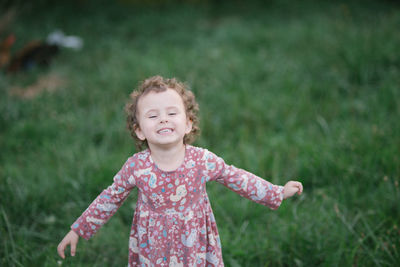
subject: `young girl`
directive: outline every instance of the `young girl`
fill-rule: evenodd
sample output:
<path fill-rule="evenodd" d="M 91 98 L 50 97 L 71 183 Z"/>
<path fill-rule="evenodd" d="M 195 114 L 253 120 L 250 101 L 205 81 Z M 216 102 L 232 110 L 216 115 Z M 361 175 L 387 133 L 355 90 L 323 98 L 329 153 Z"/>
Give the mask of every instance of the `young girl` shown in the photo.
<path fill-rule="evenodd" d="M 77 220 L 71 225 L 71 230 L 58 245 L 58 253 L 63 259 L 66 246 L 71 245 L 71 255 L 74 257 L 79 236 L 88 239 L 93 236 L 106 221 L 116 212 L 133 188 L 138 187 L 138 198 L 129 239 L 129 266 L 223 266 L 220 240 L 216 223 L 206 191 L 206 181 L 216 181 L 242 196 L 276 210 L 283 200 L 297 193 L 301 195 L 303 188 L 300 182 L 289 181 L 284 187 L 272 184 L 246 171 L 227 164 L 219 157 L 207 150 L 189 145 L 199 131 L 197 114 L 198 108 L 194 95 L 180 82 L 175 79 L 165 79 L 156 75 L 146 80 L 131 95 L 131 101 L 126 108 L 128 115 L 127 123 L 132 136 L 136 139 L 138 148 L 146 147 L 146 149 L 129 157 L 118 173 L 114 177 L 113 184 L 103 191 Z"/>

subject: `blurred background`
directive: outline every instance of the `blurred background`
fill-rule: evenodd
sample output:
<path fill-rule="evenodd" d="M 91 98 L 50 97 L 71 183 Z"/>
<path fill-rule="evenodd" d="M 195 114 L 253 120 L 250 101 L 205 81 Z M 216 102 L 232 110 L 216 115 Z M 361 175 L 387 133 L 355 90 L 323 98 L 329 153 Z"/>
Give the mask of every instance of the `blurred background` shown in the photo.
<path fill-rule="evenodd" d="M 0 266 L 126 266 L 128 256 L 128 238 L 137 194 L 136 189 L 117 213 L 92 240 L 79 242 L 77 256 L 60 261 L 55 249 L 74 221 L 100 192 L 112 182 L 112 178 L 129 156 L 137 151 L 125 125 L 124 106 L 131 91 L 145 78 L 155 75 L 174 77 L 186 82 L 194 92 L 200 105 L 201 133 L 195 144 L 206 148 L 224 158 L 226 162 L 250 171 L 276 184 L 284 184 L 289 180 L 301 180 L 304 186 L 304 195 L 286 200 L 276 212 L 242 198 L 217 183 L 209 183 L 207 189 L 220 231 L 225 266 L 394 266 L 400 262 L 400 157 L 400 4 L 396 1 L 356 0 L 352 1 L 224 0 L 141 1 L 133 0 L 96 1 L 92 0 L 50 1 L 0 1 Z"/>

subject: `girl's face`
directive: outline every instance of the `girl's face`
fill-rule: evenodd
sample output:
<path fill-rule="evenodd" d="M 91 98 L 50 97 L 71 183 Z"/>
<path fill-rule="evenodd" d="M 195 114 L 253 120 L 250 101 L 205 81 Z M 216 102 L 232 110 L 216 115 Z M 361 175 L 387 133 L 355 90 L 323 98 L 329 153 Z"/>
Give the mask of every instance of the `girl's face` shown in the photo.
<path fill-rule="evenodd" d="M 139 122 L 139 127 L 134 131 L 140 140 L 147 140 L 150 149 L 157 147 L 161 148 L 170 147 L 178 145 L 183 145 L 184 136 L 192 131 L 192 122 L 188 120 L 182 98 L 174 89 L 167 89 L 166 91 L 160 92 L 156 92 L 152 91 L 145 95 L 140 97 L 137 106 L 137 118 Z"/>

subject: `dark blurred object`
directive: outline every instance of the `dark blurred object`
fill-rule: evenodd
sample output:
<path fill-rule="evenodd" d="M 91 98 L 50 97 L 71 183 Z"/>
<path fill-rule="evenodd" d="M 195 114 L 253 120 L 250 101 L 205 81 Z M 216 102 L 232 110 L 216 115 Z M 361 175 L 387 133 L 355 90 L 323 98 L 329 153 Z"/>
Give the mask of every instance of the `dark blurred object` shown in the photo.
<path fill-rule="evenodd" d="M 7 65 L 8 65 L 9 62 L 11 57 L 11 48 L 13 45 L 15 41 L 15 36 L 12 34 L 11 34 L 3 40 L 0 44 L 0 69 L 1 69 Z"/>
<path fill-rule="evenodd" d="M 0 45 L 0 68 L 4 68 L 6 72 L 11 73 L 16 73 L 16 72 L 29 70 L 37 66 L 42 67 L 47 67 L 51 62 L 51 61 L 61 48 L 66 48 L 78 51 L 83 48 L 83 39 L 77 36 L 66 36 L 61 30 L 57 30 L 49 34 L 46 41 L 41 41 L 37 40 L 28 42 L 23 48 L 17 51 L 15 55 L 11 57 L 11 47 L 14 43 L 16 38 L 12 35 L 6 38 Z"/>
<path fill-rule="evenodd" d="M 38 41 L 32 41 L 28 43 L 13 56 L 12 55 L 11 47 L 15 44 L 16 38 L 14 34 L 8 34 L 7 37 L 2 40 L 0 44 L 0 69 L 4 69 L 8 72 L 13 73 L 24 70 L 28 70 L 37 65 L 42 66 L 47 66 L 53 57 L 57 54 L 59 49 L 57 45 L 53 44 L 47 44 L 46 42 Z M 4 13 L 0 15 L 0 34 L 5 34 L 5 32 L 9 32 L 10 25 L 15 18 L 16 14 L 16 7 L 19 2 L 7 1 L 6 2 L 2 2 L 0 6 L 11 6 Z"/>
<path fill-rule="evenodd" d="M 3 2 L 0 6 L 0 39 L 0 69 L 4 68 L 9 62 L 11 58 L 11 48 L 15 42 L 15 38 L 14 34 L 7 33 L 7 30 L 14 19 L 16 14 L 16 12 L 14 8 L 1 8 L 4 3 Z"/>
<path fill-rule="evenodd" d="M 53 57 L 59 52 L 59 47 L 56 45 L 48 44 L 44 42 L 40 41 L 32 41 L 27 44 L 19 51 L 17 53 L 11 60 L 7 68 L 7 72 L 14 73 L 23 70 L 28 70 L 38 65 L 41 66 L 48 66 Z"/>

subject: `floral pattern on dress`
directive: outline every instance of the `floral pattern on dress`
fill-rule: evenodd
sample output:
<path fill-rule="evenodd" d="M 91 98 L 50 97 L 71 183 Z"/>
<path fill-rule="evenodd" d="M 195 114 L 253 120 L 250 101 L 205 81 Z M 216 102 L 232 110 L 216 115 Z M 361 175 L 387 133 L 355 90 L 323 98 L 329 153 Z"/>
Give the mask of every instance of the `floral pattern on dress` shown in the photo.
<path fill-rule="evenodd" d="M 200 266 L 215 267 L 224 266 L 221 249 L 221 244 L 216 223 L 206 190 L 206 181 L 216 181 L 242 196 L 273 209 L 279 208 L 283 198 L 283 187 L 275 185 L 246 171 L 227 164 L 219 157 L 205 149 L 186 145 L 185 159 L 182 165 L 175 171 L 167 172 L 160 170 L 153 161 L 149 149 L 135 154 L 127 160 L 121 169 L 115 176 L 112 184 L 100 194 L 79 218 L 72 224 L 71 229 L 87 240 L 91 238 L 108 219 L 116 212 L 133 188 L 138 187 L 138 198 L 130 234 L 129 245 L 129 266 Z"/>

